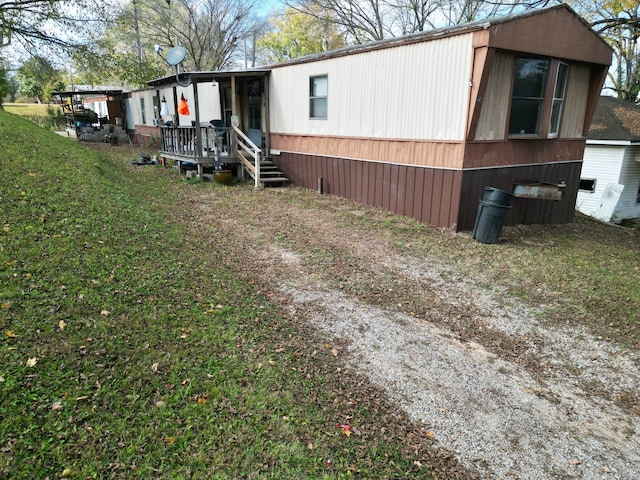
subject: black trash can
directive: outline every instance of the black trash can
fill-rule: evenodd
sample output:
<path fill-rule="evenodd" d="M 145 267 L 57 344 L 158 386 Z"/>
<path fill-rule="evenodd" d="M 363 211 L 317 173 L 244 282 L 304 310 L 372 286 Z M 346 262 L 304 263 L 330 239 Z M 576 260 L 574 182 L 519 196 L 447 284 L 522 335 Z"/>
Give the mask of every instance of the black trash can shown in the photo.
<path fill-rule="evenodd" d="M 495 244 L 499 242 L 499 238 L 504 222 L 506 216 L 511 208 L 511 202 L 514 197 L 512 194 L 492 187 L 485 187 L 485 193 L 483 198 L 480 202 L 475 224 L 473 231 L 473 239 L 486 244 Z"/>
<path fill-rule="evenodd" d="M 514 197 L 511 193 L 492 187 L 485 187 L 484 192 L 483 201 L 494 204 L 504 206 L 510 206 L 512 201 Z"/>

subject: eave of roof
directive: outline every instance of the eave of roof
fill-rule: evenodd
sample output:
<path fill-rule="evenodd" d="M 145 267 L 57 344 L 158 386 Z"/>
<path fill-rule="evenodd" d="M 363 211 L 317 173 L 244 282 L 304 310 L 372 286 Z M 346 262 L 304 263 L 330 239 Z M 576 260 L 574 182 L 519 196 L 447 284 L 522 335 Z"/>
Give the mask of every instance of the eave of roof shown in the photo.
<path fill-rule="evenodd" d="M 55 91 L 50 93 L 53 95 L 57 95 L 61 97 L 84 96 L 94 96 L 99 95 L 110 96 L 114 96 L 122 94 L 124 90 L 118 89 L 103 89 L 99 90 L 92 90 L 70 91 Z"/>
<path fill-rule="evenodd" d="M 257 76 L 265 76 L 269 74 L 271 70 L 268 68 L 260 68 L 256 69 L 229 70 L 217 71 L 182 72 L 179 77 L 180 82 L 184 82 L 190 77 L 192 81 L 203 82 L 217 80 L 227 78 L 234 76 L 238 77 Z M 147 81 L 147 85 L 154 87 L 164 86 L 162 87 L 176 86 L 180 85 L 175 74 L 172 75 Z"/>

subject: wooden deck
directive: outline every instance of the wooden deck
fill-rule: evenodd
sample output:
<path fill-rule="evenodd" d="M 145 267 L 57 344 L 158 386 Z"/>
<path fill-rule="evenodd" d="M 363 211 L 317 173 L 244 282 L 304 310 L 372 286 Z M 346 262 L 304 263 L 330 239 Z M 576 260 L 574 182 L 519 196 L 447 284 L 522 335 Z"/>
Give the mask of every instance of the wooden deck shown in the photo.
<path fill-rule="evenodd" d="M 205 167 L 214 167 L 218 169 L 230 169 L 240 165 L 237 174 L 239 178 L 244 178 L 245 171 L 254 180 L 256 188 L 275 185 L 284 185 L 289 181 L 268 157 L 263 156 L 260 148 L 251 142 L 249 138 L 237 128 L 215 127 L 209 124 L 198 126 L 160 126 L 160 153 L 163 157 L 175 160 L 181 172 L 184 164 L 196 164 L 199 176 L 201 176 Z"/>

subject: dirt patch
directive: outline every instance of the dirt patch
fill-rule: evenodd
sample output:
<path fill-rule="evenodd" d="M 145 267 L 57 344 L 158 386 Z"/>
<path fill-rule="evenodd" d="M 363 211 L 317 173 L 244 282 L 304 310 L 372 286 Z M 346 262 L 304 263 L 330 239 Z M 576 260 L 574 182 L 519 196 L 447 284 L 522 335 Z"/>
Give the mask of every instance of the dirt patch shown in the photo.
<path fill-rule="evenodd" d="M 190 234 L 202 237 L 204 256 L 209 249 L 223 250 L 226 261 L 241 274 L 286 301 L 288 313 L 293 320 L 306 323 L 338 347 L 337 352 L 347 368 L 366 378 L 443 448 L 484 478 L 548 479 L 555 478 L 640 478 L 640 415 L 637 390 L 640 382 L 638 353 L 570 321 L 566 325 L 543 321 L 545 310 L 563 306 L 553 303 L 553 292 L 531 291 L 531 298 L 546 300 L 526 305 L 509 294 L 504 286 L 487 283 L 481 273 L 468 276 L 430 254 L 420 235 L 409 234 L 416 228 L 410 221 L 335 197 L 321 196 L 295 188 L 259 191 L 238 186 L 229 188 L 194 189 L 185 193 L 184 212 L 192 225 Z M 474 247 L 469 235 L 441 231 L 435 241 L 465 246 Z M 555 248 L 553 243 L 536 241 L 536 248 Z M 367 219 L 380 226 L 379 230 L 362 225 Z"/>

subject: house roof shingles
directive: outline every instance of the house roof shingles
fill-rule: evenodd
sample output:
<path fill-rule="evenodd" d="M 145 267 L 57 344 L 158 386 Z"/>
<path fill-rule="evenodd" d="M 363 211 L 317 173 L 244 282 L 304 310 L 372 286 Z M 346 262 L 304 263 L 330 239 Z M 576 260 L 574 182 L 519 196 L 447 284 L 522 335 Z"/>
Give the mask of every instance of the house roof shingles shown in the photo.
<path fill-rule="evenodd" d="M 587 137 L 590 140 L 621 140 L 633 142 L 640 142 L 640 106 L 608 96 L 601 96 L 598 102 L 589 130 Z"/>

